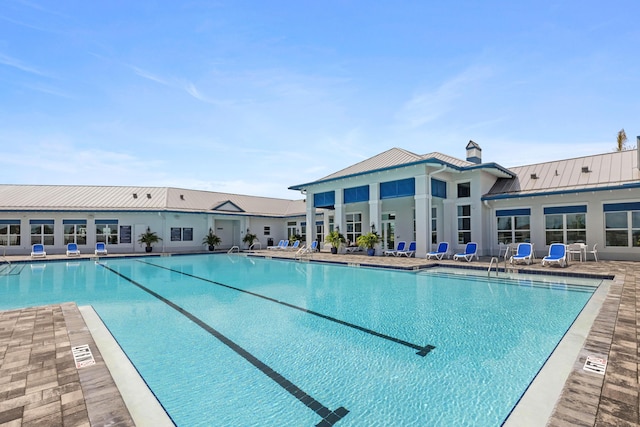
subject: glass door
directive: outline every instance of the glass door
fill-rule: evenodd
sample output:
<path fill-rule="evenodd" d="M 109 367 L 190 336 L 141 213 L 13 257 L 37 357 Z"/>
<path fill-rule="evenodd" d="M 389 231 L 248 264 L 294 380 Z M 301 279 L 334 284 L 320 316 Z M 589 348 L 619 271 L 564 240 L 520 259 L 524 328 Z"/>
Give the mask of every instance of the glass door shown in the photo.
<path fill-rule="evenodd" d="M 386 213 L 382 215 L 382 222 L 381 226 L 382 232 L 382 242 L 383 250 L 391 250 L 395 249 L 395 213 Z"/>

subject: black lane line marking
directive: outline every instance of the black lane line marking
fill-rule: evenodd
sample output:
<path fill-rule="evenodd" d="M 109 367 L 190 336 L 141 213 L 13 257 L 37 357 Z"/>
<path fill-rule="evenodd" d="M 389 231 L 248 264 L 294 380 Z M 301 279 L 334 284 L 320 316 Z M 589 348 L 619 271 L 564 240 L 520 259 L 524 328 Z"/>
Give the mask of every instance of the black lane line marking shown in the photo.
<path fill-rule="evenodd" d="M 418 350 L 416 354 L 423 357 L 437 347 L 429 344 L 423 346 L 406 341 L 354 324 L 320 313 L 263 295 L 238 288 L 215 281 L 194 275 L 144 261 L 136 260 L 138 262 L 177 273 L 223 287 L 244 293 L 273 302 L 325 319 L 369 334 L 381 338 Z"/>
<path fill-rule="evenodd" d="M 141 284 L 113 269 L 103 264 L 99 263 L 97 264 L 117 275 L 163 302 L 183 315 L 205 330 L 242 357 L 274 381 L 306 406 L 323 418 L 315 427 L 331 427 L 350 412 L 343 407 L 340 407 L 333 411 L 330 410 L 305 392 L 247 351 L 197 317 L 171 301 L 167 299 Z"/>

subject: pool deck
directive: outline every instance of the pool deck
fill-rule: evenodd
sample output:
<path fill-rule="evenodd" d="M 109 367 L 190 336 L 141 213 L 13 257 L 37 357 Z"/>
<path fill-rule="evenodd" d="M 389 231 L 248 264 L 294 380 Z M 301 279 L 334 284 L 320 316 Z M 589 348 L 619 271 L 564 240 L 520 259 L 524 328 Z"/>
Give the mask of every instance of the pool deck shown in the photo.
<path fill-rule="evenodd" d="M 95 321 L 72 302 L 42 307 L 32 307 L 0 312 L 0 426 L 129 426 L 146 424 L 135 414 L 140 402 L 131 402 L 131 393 L 127 391 L 128 385 L 117 379 L 130 377 L 131 373 L 119 374 L 120 366 L 127 363 L 111 357 L 119 350 L 95 342 L 104 342 L 97 335 Z M 567 268 L 541 267 L 539 258 L 531 265 L 517 265 L 517 272 L 542 271 L 556 273 L 611 275 L 615 277 L 606 293 L 602 295 L 603 303 L 594 315 L 593 324 L 579 341 L 581 345 L 572 367 L 560 380 L 564 384 L 559 396 L 553 396 L 554 404 L 545 418 L 547 426 L 640 426 L 639 406 L 640 280 L 639 262 L 624 261 L 572 262 Z M 484 258 L 470 263 L 450 260 L 436 261 L 402 257 L 369 257 L 360 253 L 334 255 L 321 251 L 304 259 L 319 262 L 334 262 L 355 266 L 397 267 L 411 269 L 438 265 L 488 268 L 490 259 Z M 76 369 L 71 347 L 88 344 L 95 360 L 94 365 Z M 608 359 L 605 375 L 586 371 L 583 367 L 588 356 Z M 545 425 L 517 409 L 511 414 L 518 417 L 505 423 L 521 426 Z M 294 258 L 296 253 L 280 250 L 258 250 L 254 255 L 274 258 Z M 47 260 L 72 260 L 63 255 L 48 255 Z M 10 261 L 29 260 L 28 256 L 7 257 Z M 107 259 L 123 255 L 108 255 Z M 105 349 L 105 357 L 101 354 L 100 349 Z"/>

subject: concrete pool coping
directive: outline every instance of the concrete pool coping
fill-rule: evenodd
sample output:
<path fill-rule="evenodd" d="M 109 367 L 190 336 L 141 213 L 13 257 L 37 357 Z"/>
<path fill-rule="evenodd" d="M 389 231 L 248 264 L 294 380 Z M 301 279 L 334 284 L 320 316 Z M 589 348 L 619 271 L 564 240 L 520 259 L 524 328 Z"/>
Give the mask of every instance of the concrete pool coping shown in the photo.
<path fill-rule="evenodd" d="M 105 362 L 134 422 L 137 427 L 175 427 L 175 425 L 164 409 L 112 335 L 95 311 L 92 306 L 79 306 L 78 308 Z"/>

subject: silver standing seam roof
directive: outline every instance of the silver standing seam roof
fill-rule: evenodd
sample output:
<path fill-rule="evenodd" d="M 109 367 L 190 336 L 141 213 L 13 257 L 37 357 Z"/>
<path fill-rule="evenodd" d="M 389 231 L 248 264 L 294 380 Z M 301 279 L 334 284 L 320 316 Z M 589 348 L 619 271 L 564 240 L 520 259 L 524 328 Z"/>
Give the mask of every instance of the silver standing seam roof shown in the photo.
<path fill-rule="evenodd" d="M 392 169 L 410 166 L 416 164 L 423 164 L 430 163 L 436 165 L 448 166 L 453 171 L 461 172 L 466 170 L 479 169 L 483 169 L 490 173 L 500 177 L 513 177 L 514 175 L 507 169 L 494 163 L 488 163 L 478 164 L 464 160 L 459 159 L 437 152 L 420 155 L 398 148 L 391 148 L 391 149 L 312 182 L 292 186 L 288 189 L 297 190 L 302 190 L 309 186 L 325 182 Z"/>
<path fill-rule="evenodd" d="M 640 187 L 640 171 L 638 167 L 638 158 L 637 149 L 615 152 L 509 168 L 516 176 L 512 179 L 498 179 L 488 193 L 483 196 L 483 200 L 492 200 L 518 197 L 616 189 L 633 188 Z"/>
<path fill-rule="evenodd" d="M 146 187 L 63 185 L 0 185 L 0 211 L 163 211 L 193 213 L 219 213 L 223 214 L 279 217 L 306 215 L 306 205 L 304 200 L 292 200 L 233 194 L 165 187 Z"/>

